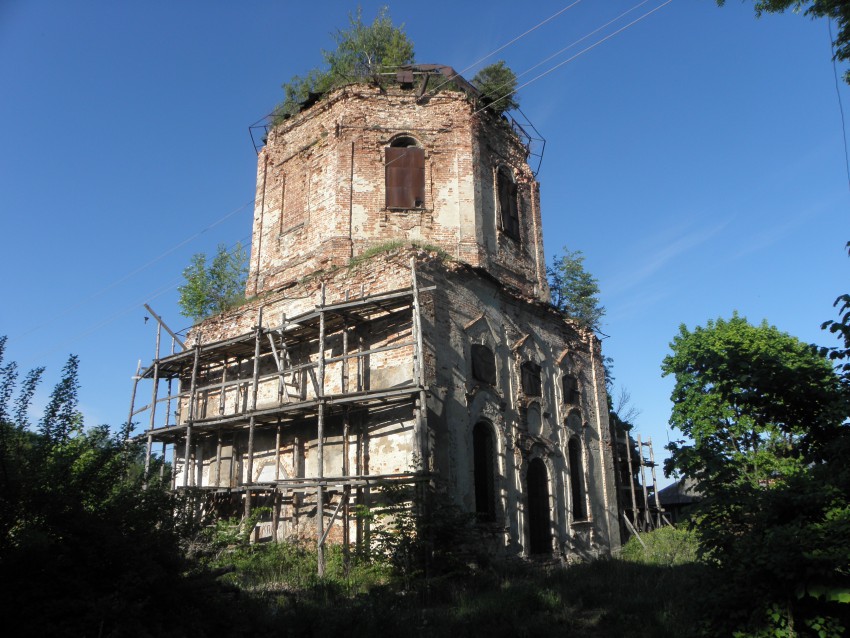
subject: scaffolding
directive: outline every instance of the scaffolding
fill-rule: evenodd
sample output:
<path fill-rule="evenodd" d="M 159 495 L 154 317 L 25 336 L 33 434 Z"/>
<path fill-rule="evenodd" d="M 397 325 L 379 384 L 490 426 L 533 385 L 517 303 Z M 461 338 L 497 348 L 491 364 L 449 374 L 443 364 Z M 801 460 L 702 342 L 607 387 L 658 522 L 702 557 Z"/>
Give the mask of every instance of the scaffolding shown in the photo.
<path fill-rule="evenodd" d="M 272 507 L 271 534 L 276 541 L 282 501 L 297 505 L 305 492 L 316 498 L 316 535 L 320 575 L 324 567 L 324 546 L 335 520 L 341 519 L 344 548 L 348 552 L 352 492 L 362 504 L 374 487 L 389 483 L 418 484 L 431 479 L 424 469 L 372 475 L 355 434 L 355 471 L 350 469 L 352 421 L 362 424 L 364 415 L 390 406 L 409 405 L 413 412 L 413 457 L 428 458 L 425 428 L 427 389 L 424 365 L 420 294 L 436 288 L 418 286 L 415 262 L 411 258 L 411 287 L 367 296 L 362 289 L 355 298 L 348 291 L 342 300 L 328 303 L 323 283 L 313 309 L 289 318 L 282 312 L 276 326 L 264 326 L 264 306 L 273 307 L 273 301 L 257 306 L 256 323 L 252 331 L 214 342 L 200 343 L 200 330 L 195 330 L 193 344 L 186 346 L 149 307 L 157 323 L 154 361 L 134 376 L 129 421 L 138 423 L 147 414 L 145 474 L 149 478 L 154 445 L 160 443 L 163 460 L 170 445 L 172 450 L 172 490 L 193 489 L 214 495 L 239 496 L 246 519 L 251 513 L 253 499 L 262 499 Z M 300 442 L 296 436 L 292 445 L 294 476 L 281 476 L 281 434 L 293 426 L 315 428 L 316 462 L 314 476 L 305 476 L 304 463 L 296 459 Z M 274 477 L 254 481 L 255 437 L 258 432 L 275 433 Z M 326 426 L 330 417 L 342 421 L 342 462 L 337 475 L 325 475 Z M 407 365 L 401 382 L 377 383 L 370 374 L 390 357 Z M 237 435 L 247 432 L 244 472 L 234 473 Z M 138 385 L 143 379 L 152 381 L 151 400 L 146 406 L 135 407 Z M 229 432 L 232 443 L 229 477 L 222 477 L 222 439 Z M 172 335 L 170 353 L 161 356 L 162 329 Z M 213 459 L 200 459 L 203 442 L 216 451 Z M 332 511 L 334 496 L 340 497 Z"/>
<path fill-rule="evenodd" d="M 658 500 L 658 488 L 652 441 L 650 437 L 644 442 L 638 434 L 634 440 L 627 431 L 616 435 L 615 453 L 618 470 L 620 495 L 618 500 L 621 518 L 626 531 L 637 536 L 642 532 L 647 532 L 671 524 L 663 507 Z M 647 468 L 650 472 L 651 488 L 647 480 Z"/>

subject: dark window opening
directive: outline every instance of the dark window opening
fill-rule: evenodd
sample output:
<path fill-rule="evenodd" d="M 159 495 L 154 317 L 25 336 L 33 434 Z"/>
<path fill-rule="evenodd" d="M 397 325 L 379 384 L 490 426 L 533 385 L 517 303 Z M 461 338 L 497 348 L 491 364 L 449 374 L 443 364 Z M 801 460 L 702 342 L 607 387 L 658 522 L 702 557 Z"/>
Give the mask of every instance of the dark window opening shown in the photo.
<path fill-rule="evenodd" d="M 390 209 L 400 209 L 423 208 L 425 198 L 425 166 L 424 149 L 417 147 L 413 138 L 403 137 L 395 140 L 391 146 L 385 149 L 385 169 L 386 207 Z"/>
<path fill-rule="evenodd" d="M 487 423 L 477 423 L 473 430 L 473 463 L 475 498 L 475 510 L 477 519 L 482 522 L 494 522 L 496 517 L 495 470 L 495 447 L 492 429 Z"/>
<path fill-rule="evenodd" d="M 580 400 L 580 394 L 576 377 L 572 375 L 565 374 L 562 379 L 563 387 L 563 402 L 571 404 L 578 404 Z"/>
<path fill-rule="evenodd" d="M 574 520 L 586 520 L 587 516 L 585 504 L 585 497 L 581 459 L 580 442 L 575 438 L 571 438 L 568 444 L 569 462 L 572 503 L 572 512 Z"/>
<path fill-rule="evenodd" d="M 531 361 L 522 363 L 521 370 L 521 383 L 523 392 L 527 397 L 536 396 L 541 396 L 542 392 L 541 373 L 541 367 L 537 364 Z"/>
<path fill-rule="evenodd" d="M 517 202 L 517 185 L 513 180 L 509 171 L 504 167 L 500 167 L 497 172 L 497 187 L 501 228 L 504 233 L 513 239 L 519 241 L 520 239 L 520 229 Z"/>
<path fill-rule="evenodd" d="M 539 457 L 531 460 L 527 475 L 527 488 L 529 519 L 529 554 L 536 554 L 551 553 L 552 549 L 550 522 L 548 481 L 547 471 L 544 463 Z"/>
<path fill-rule="evenodd" d="M 487 345 L 476 344 L 472 344 L 471 348 L 472 368 L 472 375 L 475 380 L 494 386 L 496 385 L 496 371 L 495 358 L 493 353 Z"/>

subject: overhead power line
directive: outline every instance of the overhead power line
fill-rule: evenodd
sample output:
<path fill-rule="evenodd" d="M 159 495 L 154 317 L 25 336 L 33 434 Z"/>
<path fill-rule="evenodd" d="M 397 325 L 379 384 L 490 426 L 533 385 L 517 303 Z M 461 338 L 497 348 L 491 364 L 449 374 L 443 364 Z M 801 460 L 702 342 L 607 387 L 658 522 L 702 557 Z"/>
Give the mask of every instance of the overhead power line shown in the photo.
<path fill-rule="evenodd" d="M 520 85 L 513 91 L 498 98 L 496 102 L 507 97 L 555 71 L 559 68 L 573 61 L 579 57 L 597 47 L 608 40 L 619 34 L 658 11 L 662 8 L 670 4 L 674 0 L 665 0 L 667 1 L 651 10 L 624 26 L 584 49 L 567 59 L 557 64 L 526 82 Z M 480 112 L 489 107 L 485 106 L 477 110 L 476 113 Z"/>

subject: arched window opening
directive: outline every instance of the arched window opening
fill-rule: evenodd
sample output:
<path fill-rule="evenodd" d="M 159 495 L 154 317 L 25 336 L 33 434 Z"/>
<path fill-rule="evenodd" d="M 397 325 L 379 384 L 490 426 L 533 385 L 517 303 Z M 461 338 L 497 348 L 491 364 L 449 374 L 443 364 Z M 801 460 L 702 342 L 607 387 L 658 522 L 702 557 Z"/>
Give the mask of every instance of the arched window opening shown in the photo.
<path fill-rule="evenodd" d="M 541 396 L 542 392 L 541 371 L 541 367 L 537 364 L 531 361 L 526 361 L 521 366 L 521 384 L 523 392 L 527 397 L 532 397 Z"/>
<path fill-rule="evenodd" d="M 564 374 L 562 379 L 563 401 L 568 404 L 578 404 L 580 400 L 580 395 L 578 387 L 578 382 L 575 376 L 568 374 Z"/>
<path fill-rule="evenodd" d="M 495 444 L 492 427 L 485 423 L 480 422 L 473 427 L 473 463 L 475 498 L 475 510 L 477 519 L 482 522 L 494 522 L 496 518 L 495 463 Z"/>
<path fill-rule="evenodd" d="M 403 136 L 395 139 L 389 147 L 385 148 L 385 174 L 386 208 L 391 209 L 403 209 L 420 208 L 424 206 L 425 196 L 425 164 L 424 151 L 412 137 Z"/>
<path fill-rule="evenodd" d="M 515 240 L 520 241 L 520 230 L 517 201 L 517 186 L 513 179 L 510 171 L 502 165 L 497 171 L 497 186 L 500 224 L 503 232 L 508 236 Z"/>
<path fill-rule="evenodd" d="M 549 503 L 548 474 L 544 462 L 538 457 L 530 461 L 527 476 L 528 514 L 529 532 L 529 554 L 536 554 L 551 553 L 552 549 L 551 538 Z"/>
<path fill-rule="evenodd" d="M 581 460 L 581 448 L 579 440 L 574 437 L 569 440 L 568 445 L 572 508 L 573 520 L 580 521 L 586 520 L 587 516 L 585 504 L 585 496 L 582 465 Z"/>
<path fill-rule="evenodd" d="M 479 344 L 472 344 L 471 348 L 472 368 L 472 375 L 475 380 L 491 385 L 496 385 L 496 371 L 495 358 L 493 352 L 488 346 Z"/>

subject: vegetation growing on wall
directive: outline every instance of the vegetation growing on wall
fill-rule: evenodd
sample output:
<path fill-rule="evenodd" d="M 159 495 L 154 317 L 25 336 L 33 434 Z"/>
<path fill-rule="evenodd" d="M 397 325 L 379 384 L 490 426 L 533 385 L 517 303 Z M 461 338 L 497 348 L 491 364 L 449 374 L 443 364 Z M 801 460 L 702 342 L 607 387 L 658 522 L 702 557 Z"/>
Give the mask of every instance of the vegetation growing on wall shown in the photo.
<path fill-rule="evenodd" d="M 499 115 L 508 110 L 519 108 L 519 102 L 516 94 L 517 80 L 515 73 L 501 60 L 480 70 L 472 80 L 472 84 L 480 91 L 482 103 Z"/>
<path fill-rule="evenodd" d="M 599 298 L 600 291 L 597 279 L 584 268 L 584 256 L 580 250 L 572 251 L 565 246 L 563 255 L 556 255 L 547 271 L 552 299 L 552 304 L 559 310 L 566 313 L 583 327 L 598 330 L 602 318 L 605 314 L 605 308 L 601 304 Z"/>
<path fill-rule="evenodd" d="M 182 315 L 196 321 L 224 311 L 243 301 L 247 272 L 247 259 L 245 250 L 238 242 L 232 251 L 228 251 L 226 245 L 220 244 L 214 257 L 208 266 L 206 253 L 199 253 L 194 255 L 190 264 L 183 272 L 185 283 L 177 288 L 180 295 L 178 302 Z"/>
<path fill-rule="evenodd" d="M 297 112 L 311 94 L 323 94 L 334 88 L 356 82 L 377 80 L 381 73 L 414 62 L 414 45 L 404 32 L 404 25 L 394 26 L 386 6 L 381 8 L 371 24 L 364 24 L 361 7 L 349 15 L 349 25 L 347 29 L 339 29 L 332 35 L 337 47 L 332 51 L 323 50 L 324 66 L 312 69 L 302 76 L 296 75 L 283 85 L 284 99 L 274 110 L 275 123 Z"/>

